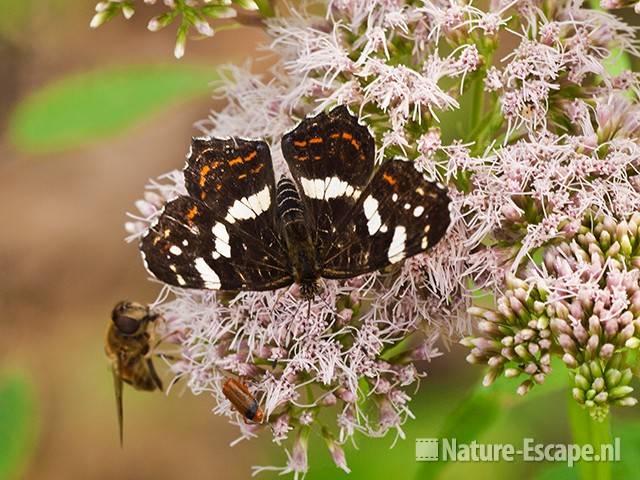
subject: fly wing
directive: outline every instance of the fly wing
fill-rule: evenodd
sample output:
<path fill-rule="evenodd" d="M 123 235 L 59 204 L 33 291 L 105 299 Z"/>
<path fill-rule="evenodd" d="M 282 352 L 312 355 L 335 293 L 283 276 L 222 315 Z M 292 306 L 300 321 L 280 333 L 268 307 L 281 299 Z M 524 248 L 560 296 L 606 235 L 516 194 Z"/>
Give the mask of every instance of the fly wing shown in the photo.
<path fill-rule="evenodd" d="M 123 447 L 123 382 L 121 378 L 117 369 L 117 367 L 114 363 L 112 366 L 112 375 L 113 377 L 116 406 L 117 417 L 119 432 L 119 436 L 120 446 Z"/>

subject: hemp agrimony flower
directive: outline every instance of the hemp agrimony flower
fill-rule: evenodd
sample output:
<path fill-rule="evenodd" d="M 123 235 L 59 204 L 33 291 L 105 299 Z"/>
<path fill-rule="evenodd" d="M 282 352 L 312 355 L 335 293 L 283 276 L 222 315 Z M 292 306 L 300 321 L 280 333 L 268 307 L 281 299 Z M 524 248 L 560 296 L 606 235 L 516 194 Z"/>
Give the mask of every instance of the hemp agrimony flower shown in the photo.
<path fill-rule="evenodd" d="M 286 466 L 269 468 L 302 476 L 313 462 L 308 457 L 308 438 L 320 434 L 339 469 L 349 470 L 341 446 L 357 433 L 380 437 L 390 430 L 403 437 L 402 423 L 411 417 L 410 397 L 423 373 L 421 361 L 439 354 L 438 345 L 461 339 L 470 349 L 469 362 L 487 365 L 486 386 L 502 375 L 521 378 L 520 395 L 546 380 L 553 355 L 561 357 L 574 378 L 573 398 L 601 420 L 613 405 L 635 405 L 631 386 L 639 341 L 638 234 L 640 207 L 638 77 L 632 72 L 608 73 L 611 51 L 621 56 L 639 55 L 634 29 L 613 14 L 588 8 L 579 1 L 549 0 L 496 0 L 483 9 L 464 1 L 332 0 L 276 13 L 263 22 L 275 60 L 270 74 L 255 75 L 246 67 L 231 66 L 215 92 L 228 103 L 197 125 L 205 135 L 262 138 L 271 144 L 276 174 L 287 170 L 279 147 L 280 137 L 307 116 L 348 104 L 375 136 L 377 161 L 403 156 L 425 174 L 449 187 L 452 223 L 447 234 L 428 255 L 410 258 L 398 268 L 345 281 L 327 281 L 323 292 L 305 308 L 298 288 L 226 295 L 167 287 L 155 308 L 162 312 L 182 354 L 171 368 L 196 393 L 208 392 L 217 406 L 215 411 L 237 423 L 243 439 L 271 431 L 274 442 L 286 446 Z M 176 170 L 151 183 L 127 227 L 131 240 L 140 238 L 158 216 L 163 203 L 185 192 L 183 173 Z M 241 376 L 262 407 L 272 430 L 245 424 L 221 392 L 221 385 L 229 375 Z M 199 11 L 200 2 L 166 2 L 171 18 Z M 96 25 L 135 2 L 103 2 Z M 495 298 L 493 308 L 472 305 L 477 291 Z M 617 8 L 633 2 L 601 2 L 604 8 Z M 508 52 L 503 44 L 507 37 L 516 43 Z"/>

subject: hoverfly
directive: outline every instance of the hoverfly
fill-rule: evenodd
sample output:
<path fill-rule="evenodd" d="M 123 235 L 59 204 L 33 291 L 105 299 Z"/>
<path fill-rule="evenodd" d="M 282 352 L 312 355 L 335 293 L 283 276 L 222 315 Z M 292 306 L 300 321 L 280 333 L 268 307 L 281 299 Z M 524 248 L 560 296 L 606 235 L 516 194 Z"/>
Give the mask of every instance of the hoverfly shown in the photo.
<path fill-rule="evenodd" d="M 233 406 L 243 417 L 247 423 L 251 422 L 262 423 L 264 418 L 264 414 L 257 401 L 244 382 L 229 377 L 224 383 L 222 387 L 223 393 Z"/>
<path fill-rule="evenodd" d="M 157 373 L 152 361 L 152 350 L 153 334 L 149 329 L 150 324 L 158 318 L 158 314 L 151 313 L 148 307 L 135 302 L 121 301 L 114 308 L 112 312 L 112 321 L 108 330 L 105 345 L 105 351 L 111 362 L 115 390 L 117 413 L 119 428 L 119 436 L 121 447 L 123 442 L 123 382 L 130 384 L 134 389 L 148 391 L 163 390 L 162 382 Z"/>

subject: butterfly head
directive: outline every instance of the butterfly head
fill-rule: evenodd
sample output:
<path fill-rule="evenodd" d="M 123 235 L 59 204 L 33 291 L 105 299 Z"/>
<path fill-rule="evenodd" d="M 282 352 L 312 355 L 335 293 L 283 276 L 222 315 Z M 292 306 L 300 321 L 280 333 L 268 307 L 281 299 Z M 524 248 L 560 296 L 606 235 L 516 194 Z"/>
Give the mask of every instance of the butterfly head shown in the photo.
<path fill-rule="evenodd" d="M 314 280 L 300 282 L 300 294 L 302 298 L 309 301 L 315 298 L 322 291 L 319 279 L 312 279 Z"/>
<path fill-rule="evenodd" d="M 282 235 L 287 249 L 288 257 L 293 278 L 301 287 L 301 294 L 306 299 L 313 298 L 319 291 L 320 267 L 310 229 L 298 192 L 293 182 L 285 177 L 278 182 L 277 195 L 278 213 L 282 222 Z"/>

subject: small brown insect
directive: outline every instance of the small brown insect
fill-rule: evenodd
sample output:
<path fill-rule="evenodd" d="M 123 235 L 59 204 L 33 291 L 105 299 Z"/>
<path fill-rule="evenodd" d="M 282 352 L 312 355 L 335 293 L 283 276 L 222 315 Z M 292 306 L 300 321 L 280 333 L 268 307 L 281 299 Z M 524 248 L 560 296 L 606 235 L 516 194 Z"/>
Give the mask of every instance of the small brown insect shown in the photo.
<path fill-rule="evenodd" d="M 151 313 L 148 307 L 135 302 L 121 301 L 114 308 L 112 312 L 112 321 L 108 330 L 105 345 L 105 351 L 111 362 L 115 390 L 120 442 L 122 446 L 123 438 L 123 381 L 138 390 L 153 391 L 157 389 L 162 390 L 162 383 L 154 367 L 151 356 L 152 352 L 151 346 L 154 337 L 149 330 L 150 323 L 156 320 L 159 315 Z"/>
<path fill-rule="evenodd" d="M 257 401 L 243 382 L 229 377 L 224 383 L 222 389 L 223 393 L 233 406 L 244 418 L 248 422 L 262 423 L 265 414 L 259 406 Z"/>

